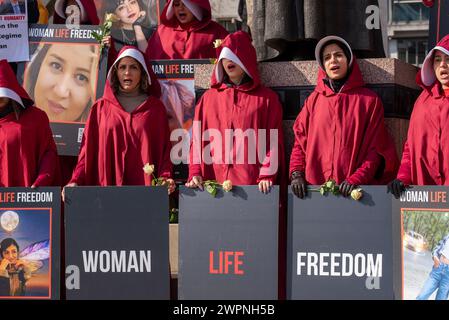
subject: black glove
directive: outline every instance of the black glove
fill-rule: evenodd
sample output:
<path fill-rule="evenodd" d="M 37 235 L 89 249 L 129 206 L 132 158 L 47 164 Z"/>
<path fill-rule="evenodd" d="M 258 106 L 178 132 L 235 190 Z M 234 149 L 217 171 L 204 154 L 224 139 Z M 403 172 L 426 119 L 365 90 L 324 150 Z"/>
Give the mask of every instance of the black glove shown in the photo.
<path fill-rule="evenodd" d="M 351 184 L 345 180 L 340 184 L 339 189 L 340 194 L 346 197 L 350 196 L 351 192 L 356 188 L 356 185 L 352 184 Z"/>
<path fill-rule="evenodd" d="M 140 26 L 144 27 L 145 26 L 146 18 L 146 14 L 143 14 L 139 13 L 139 18 L 133 23 L 133 27 L 136 26 Z"/>
<path fill-rule="evenodd" d="M 307 181 L 306 181 L 304 172 L 300 172 L 296 171 L 292 173 L 291 178 L 291 187 L 293 192 L 298 198 L 303 199 L 307 194 Z"/>
<path fill-rule="evenodd" d="M 387 193 L 392 193 L 396 199 L 400 199 L 399 198 L 402 192 L 406 190 L 406 188 L 404 184 L 401 180 L 397 179 L 396 179 L 392 181 L 387 185 Z"/>

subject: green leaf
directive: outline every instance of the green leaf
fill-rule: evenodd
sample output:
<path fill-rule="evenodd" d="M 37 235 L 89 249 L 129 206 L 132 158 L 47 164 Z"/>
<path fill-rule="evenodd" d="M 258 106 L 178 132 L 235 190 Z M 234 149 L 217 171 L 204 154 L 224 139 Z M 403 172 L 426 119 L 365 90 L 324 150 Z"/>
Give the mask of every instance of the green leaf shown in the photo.
<path fill-rule="evenodd" d="M 325 195 L 326 191 L 324 187 L 321 187 L 320 189 L 320 193 L 321 195 Z"/>
<path fill-rule="evenodd" d="M 92 35 L 93 36 L 95 40 L 100 41 L 102 40 L 102 36 L 100 34 L 96 33 L 93 32 Z"/>
<path fill-rule="evenodd" d="M 329 182 L 328 180 L 325 184 L 326 188 L 332 189 L 334 187 L 334 183 L 331 179 Z"/>
<path fill-rule="evenodd" d="M 208 185 L 205 185 L 206 189 L 206 191 L 212 195 L 214 197 L 215 197 L 217 193 L 217 189 L 216 186 L 210 184 L 206 184 Z"/>

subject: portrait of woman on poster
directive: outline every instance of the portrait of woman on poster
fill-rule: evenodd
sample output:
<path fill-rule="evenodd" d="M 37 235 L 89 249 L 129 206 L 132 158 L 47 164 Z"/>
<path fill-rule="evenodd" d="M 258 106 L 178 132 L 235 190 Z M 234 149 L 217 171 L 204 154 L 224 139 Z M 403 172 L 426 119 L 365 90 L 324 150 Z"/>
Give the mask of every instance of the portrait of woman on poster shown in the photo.
<path fill-rule="evenodd" d="M 148 5 L 145 0 L 109 0 L 105 2 L 105 13 L 114 13 L 118 19 L 111 32 L 112 39 L 114 40 L 114 50 L 119 51 L 125 46 L 134 46 L 145 52 L 148 45 L 148 40 L 155 30 L 151 24 L 148 9 Z"/>
<path fill-rule="evenodd" d="M 99 61 L 99 46 L 95 45 L 82 45 L 60 44 L 43 44 L 39 45 L 25 71 L 24 78 L 24 87 L 28 93 L 35 102 L 37 107 L 46 112 L 51 122 L 85 122 L 95 98 L 97 76 Z"/>
<path fill-rule="evenodd" d="M 26 263 L 19 258 L 19 246 L 15 239 L 7 238 L 0 243 L 0 253 L 1 257 L 0 268 L 0 296 L 25 296 L 26 282 L 31 276 L 31 270 Z"/>

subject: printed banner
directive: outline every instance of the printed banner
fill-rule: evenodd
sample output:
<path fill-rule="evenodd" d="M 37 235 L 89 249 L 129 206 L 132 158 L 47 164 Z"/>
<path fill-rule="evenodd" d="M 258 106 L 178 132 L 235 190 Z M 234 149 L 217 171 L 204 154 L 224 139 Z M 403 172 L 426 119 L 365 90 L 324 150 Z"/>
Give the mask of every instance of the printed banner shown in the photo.
<path fill-rule="evenodd" d="M 0 0 L 0 59 L 6 59 L 10 62 L 28 61 L 29 57 L 28 36 L 27 2 L 24 0 Z"/>
<path fill-rule="evenodd" d="M 89 299 L 169 299 L 169 251 L 168 220 L 169 214 L 167 189 L 162 187 L 79 187 L 77 188 L 66 188 L 65 216 L 66 236 L 66 296 L 68 300 Z"/>
<path fill-rule="evenodd" d="M 125 0 L 121 1 L 107 0 L 95 0 L 98 16 L 102 24 L 106 14 L 115 14 L 117 20 L 113 25 L 111 33 L 117 51 L 120 51 L 123 46 L 130 45 L 137 46 L 137 39 L 144 39 L 148 40 L 155 31 L 159 22 L 159 17 L 165 3 L 165 0 Z"/>
<path fill-rule="evenodd" d="M 58 25 L 43 26 L 39 25 L 32 25 L 29 30 L 30 40 L 30 62 L 19 65 L 18 72 L 18 78 L 28 93 L 35 102 L 37 107 L 45 111 L 50 120 L 54 138 L 60 155 L 66 155 L 77 156 L 78 154 L 85 123 L 92 105 L 103 93 L 106 75 L 107 59 L 105 52 L 100 53 L 100 46 L 92 37 L 92 32 L 96 28 L 84 26 L 78 29 L 69 29 L 64 26 Z"/>
<path fill-rule="evenodd" d="M 178 293 L 179 299 L 188 300 L 274 300 L 278 298 L 278 242 L 279 188 L 275 186 L 268 195 L 262 194 L 256 186 L 234 187 L 232 191 L 227 193 L 220 189 L 214 198 L 207 192 L 194 190 L 181 186 L 179 204 L 179 260 Z"/>
<path fill-rule="evenodd" d="M 317 192 L 309 192 L 307 199 L 300 199 L 293 195 L 289 187 L 288 226 L 288 260 L 287 264 L 288 272 L 288 285 L 287 297 L 292 300 L 313 299 L 390 299 L 399 298 L 400 292 L 394 290 L 393 280 L 395 274 L 400 279 L 400 273 L 394 274 L 393 261 L 393 240 L 391 195 L 386 193 L 386 186 L 363 186 L 364 196 L 358 201 L 332 195 L 324 196 Z"/>
<path fill-rule="evenodd" d="M 60 223 L 59 219 L 60 213 L 60 188 L 41 188 L 37 189 L 21 188 L 0 188 L 0 299 L 59 299 L 60 261 Z"/>
<path fill-rule="evenodd" d="M 160 60 L 152 61 L 152 67 L 161 84 L 162 94 L 161 100 L 166 107 L 170 130 L 172 134 L 172 144 L 174 148 L 172 151 L 172 160 L 176 166 L 182 163 L 187 164 L 188 152 L 184 152 L 189 149 L 196 103 L 194 76 L 196 65 L 209 64 L 212 62 L 206 59 L 199 59 L 197 60 Z"/>
<path fill-rule="evenodd" d="M 400 232 L 402 241 L 397 245 L 400 249 L 402 259 L 402 281 L 403 285 L 402 296 L 404 300 L 447 300 L 449 295 L 449 220 L 448 187 L 432 186 L 420 187 L 414 186 L 403 194 L 400 199 L 394 201 L 394 214 L 401 217 Z"/>

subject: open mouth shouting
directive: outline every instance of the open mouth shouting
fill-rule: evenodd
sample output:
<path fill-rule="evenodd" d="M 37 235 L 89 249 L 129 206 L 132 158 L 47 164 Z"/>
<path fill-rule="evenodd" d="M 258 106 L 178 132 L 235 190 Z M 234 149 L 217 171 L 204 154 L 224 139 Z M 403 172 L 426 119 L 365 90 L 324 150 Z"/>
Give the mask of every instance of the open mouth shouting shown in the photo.
<path fill-rule="evenodd" d="M 231 62 L 227 64 L 226 69 L 228 72 L 232 72 L 236 69 L 236 65 L 233 63 Z"/>
<path fill-rule="evenodd" d="M 445 70 L 440 70 L 439 75 L 440 73 L 440 79 L 443 80 L 449 80 L 449 69 L 443 69 Z"/>

